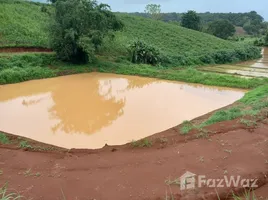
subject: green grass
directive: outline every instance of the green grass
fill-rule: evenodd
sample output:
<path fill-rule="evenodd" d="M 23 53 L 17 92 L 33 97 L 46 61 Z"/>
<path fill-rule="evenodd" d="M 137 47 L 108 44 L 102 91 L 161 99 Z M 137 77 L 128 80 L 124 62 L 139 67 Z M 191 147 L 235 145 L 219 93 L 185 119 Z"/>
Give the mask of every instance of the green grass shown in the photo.
<path fill-rule="evenodd" d="M 33 147 L 29 144 L 27 143 L 29 142 L 24 140 L 19 143 L 19 147 L 23 149 L 33 149 Z"/>
<path fill-rule="evenodd" d="M 68 74 L 73 74 L 96 71 L 100 72 L 113 73 L 128 75 L 135 75 L 163 79 L 208 85 L 238 88 L 249 89 L 255 88 L 264 84 L 268 84 L 268 78 L 263 79 L 259 78 L 245 79 L 245 78 L 236 76 L 198 71 L 197 69 L 189 67 L 183 69 L 175 68 L 153 67 L 155 66 L 133 64 L 128 61 L 123 59 L 118 62 L 116 59 L 110 58 L 112 60 L 107 62 L 107 58 L 99 57 L 98 61 L 95 63 L 87 65 L 75 65 L 58 62 L 54 54 L 30 53 L 26 54 L 9 56 L 8 57 L 0 55 L 0 84 L 5 84 L 16 83 L 29 80 L 47 78 Z"/>
<path fill-rule="evenodd" d="M 202 128 L 219 122 L 232 120 L 236 119 L 240 117 L 248 116 L 255 117 L 265 108 L 268 108 L 268 85 L 263 85 L 246 93 L 244 97 L 243 98 L 239 100 L 240 105 L 239 106 L 235 105 L 234 107 L 228 109 L 220 110 L 216 112 L 210 117 L 206 120 L 198 125 L 191 125 L 190 127 L 189 123 L 182 124 L 181 133 L 181 134 L 185 134 L 190 132 L 191 130 L 196 129 L 200 129 Z M 256 121 L 252 120 L 244 119 L 240 119 L 240 123 L 244 124 L 247 126 L 252 126 L 256 125 Z"/>
<path fill-rule="evenodd" d="M 131 145 L 133 148 L 140 147 L 151 147 L 152 146 L 152 142 L 150 140 L 146 139 L 141 139 L 143 140 L 133 141 L 132 140 Z"/>
<path fill-rule="evenodd" d="M 182 127 L 181 130 L 180 130 L 182 134 L 188 134 L 194 127 L 194 125 L 189 121 L 185 121 L 182 123 Z"/>
<path fill-rule="evenodd" d="M 243 114 L 242 110 L 236 107 L 230 109 L 217 111 L 216 113 L 211 116 L 208 120 L 201 124 L 201 127 L 204 127 L 218 122 L 232 120 L 237 118 L 243 115 Z"/>
<path fill-rule="evenodd" d="M 252 127 L 257 125 L 257 122 L 253 120 L 243 119 L 243 117 L 240 121 L 240 123 L 246 125 L 248 127 Z"/>
<path fill-rule="evenodd" d="M 1 0 L 0 13 L 0 28 L 1 32 L 0 37 L 0 46 L 27 46 L 44 47 L 48 47 L 48 34 L 47 30 L 49 21 L 49 16 L 47 13 L 41 12 L 41 6 L 44 4 L 38 3 L 21 1 L 17 0 Z M 50 9 L 50 6 L 46 6 Z"/>
<path fill-rule="evenodd" d="M 0 132 L 0 144 L 8 144 L 10 142 L 8 137 L 3 133 Z"/>
<path fill-rule="evenodd" d="M 234 62 L 240 60 L 252 59 L 260 56 L 260 52 L 257 48 L 246 45 L 243 43 L 236 43 L 220 39 L 211 35 L 188 29 L 172 24 L 141 17 L 128 15 L 129 14 L 116 14 L 122 20 L 125 25 L 124 31 L 117 33 L 114 41 L 107 40 L 102 49 L 102 53 L 105 55 L 112 55 L 117 56 L 120 54 L 124 55 L 127 54 L 126 47 L 127 44 L 133 43 L 133 41 L 141 40 L 159 49 L 171 66 L 172 65 L 198 65 L 216 63 L 223 63 Z"/>
<path fill-rule="evenodd" d="M 0 188 L 0 200 L 21 200 L 22 198 L 23 197 L 18 194 L 13 192 L 9 192 L 7 189 L 7 184 L 4 185 L 4 186 Z"/>

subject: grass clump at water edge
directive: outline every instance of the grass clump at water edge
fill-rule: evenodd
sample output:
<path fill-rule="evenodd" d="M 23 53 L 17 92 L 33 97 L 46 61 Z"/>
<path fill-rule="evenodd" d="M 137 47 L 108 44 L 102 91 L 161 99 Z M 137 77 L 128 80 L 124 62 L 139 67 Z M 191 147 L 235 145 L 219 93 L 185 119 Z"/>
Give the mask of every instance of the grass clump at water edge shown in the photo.
<path fill-rule="evenodd" d="M 24 140 L 19 143 L 19 147 L 23 149 L 33 149 L 33 148 L 29 143 L 28 145 L 28 141 Z"/>
<path fill-rule="evenodd" d="M 143 140 L 133 141 L 132 140 L 131 145 L 133 148 L 142 147 L 151 147 L 152 145 L 152 141 L 151 141 L 148 139 L 141 139 Z"/>
<path fill-rule="evenodd" d="M 10 143 L 9 138 L 6 136 L 7 135 L 1 132 L 0 133 L 0 143 L 3 144 L 9 144 Z"/>

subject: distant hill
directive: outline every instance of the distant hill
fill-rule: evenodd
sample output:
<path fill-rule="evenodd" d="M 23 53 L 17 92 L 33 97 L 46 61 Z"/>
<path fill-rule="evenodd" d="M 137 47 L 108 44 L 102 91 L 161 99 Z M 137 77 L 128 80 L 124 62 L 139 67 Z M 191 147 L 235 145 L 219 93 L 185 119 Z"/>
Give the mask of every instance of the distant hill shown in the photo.
<path fill-rule="evenodd" d="M 266 25 L 262 23 L 264 20 L 264 18 L 256 12 L 254 11 L 250 11 L 252 12 L 240 13 L 212 13 L 208 12 L 204 13 L 197 13 L 201 18 L 202 22 L 204 26 L 209 23 L 216 20 L 220 20 L 222 19 L 230 21 L 234 26 L 238 27 L 242 27 L 247 30 L 249 34 L 254 34 L 256 33 Z M 161 16 L 162 21 L 169 22 L 181 22 L 182 17 L 183 13 L 178 13 L 172 12 L 174 13 L 162 13 L 162 18 Z M 147 18 L 151 17 L 147 14 L 145 13 L 141 13 L 135 12 L 137 13 L 130 13 L 133 15 L 142 16 Z"/>
<path fill-rule="evenodd" d="M 141 40 L 152 46 L 158 48 L 171 65 L 186 65 L 208 63 L 214 60 L 217 62 L 230 62 L 234 60 L 241 59 L 231 55 L 243 55 L 243 52 L 253 52 L 253 55 L 258 54 L 258 50 L 253 47 L 245 47 L 240 44 L 220 39 L 208 34 L 195 31 L 171 24 L 142 17 L 125 14 L 116 14 L 124 22 L 125 26 L 123 31 L 116 33 L 114 40 L 106 39 L 104 45 L 99 51 L 103 55 L 109 55 L 117 57 L 122 56 L 127 56 L 127 46 L 134 41 Z M 53 10 L 51 5 L 45 4 L 13 0 L 2 0 L 0 8 L 0 17 L 1 21 L 0 26 L 1 33 L 0 42 L 0 46 L 30 46 L 49 47 L 48 25 L 50 20 L 50 14 Z M 40 10 L 47 11 L 49 12 L 44 12 Z M 238 51 L 236 54 L 234 51 Z"/>

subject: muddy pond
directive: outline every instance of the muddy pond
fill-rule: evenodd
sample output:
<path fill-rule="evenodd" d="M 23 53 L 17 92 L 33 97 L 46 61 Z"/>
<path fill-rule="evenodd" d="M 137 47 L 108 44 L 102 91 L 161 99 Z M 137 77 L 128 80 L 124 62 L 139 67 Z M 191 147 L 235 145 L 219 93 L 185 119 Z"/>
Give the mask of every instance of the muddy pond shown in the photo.
<path fill-rule="evenodd" d="M 201 67 L 200 70 L 214 72 L 220 73 L 224 73 L 242 76 L 247 77 L 263 77 L 267 78 L 268 76 L 268 48 L 263 48 L 262 51 L 262 58 L 261 58 L 257 60 L 242 62 L 236 64 L 220 65 Z"/>
<path fill-rule="evenodd" d="M 16 84 L 4 85 L 0 86 L 0 130 L 29 138 L 46 143 L 67 148 L 87 148 L 94 149 L 103 147 L 105 144 L 112 145 L 119 145 L 143 138 L 170 128 L 175 126 L 181 123 L 185 120 L 190 120 L 214 110 L 225 106 L 234 102 L 242 97 L 246 91 L 242 90 L 214 87 L 155 79 L 111 74 L 94 73 L 90 73 L 39 80 L 35 80 Z"/>

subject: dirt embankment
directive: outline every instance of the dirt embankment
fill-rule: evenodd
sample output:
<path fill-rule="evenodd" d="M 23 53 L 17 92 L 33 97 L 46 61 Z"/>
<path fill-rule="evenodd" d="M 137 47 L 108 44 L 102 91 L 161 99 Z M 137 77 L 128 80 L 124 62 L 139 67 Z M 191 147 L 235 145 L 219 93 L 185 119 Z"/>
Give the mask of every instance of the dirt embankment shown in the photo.
<path fill-rule="evenodd" d="M 31 52 L 52 52 L 52 50 L 48 48 L 43 48 L 39 47 L 41 48 L 35 47 L 1 47 L 0 49 L 0 53 L 16 53 Z"/>
<path fill-rule="evenodd" d="M 155 135 L 149 138 L 153 143 L 152 147 L 136 148 L 130 144 L 111 147 L 107 146 L 99 150 L 67 150 L 50 146 L 29 140 L 29 146 L 24 149 L 19 148 L 17 142 L 25 139 L 11 136 L 13 145 L 0 145 L 0 184 L 8 183 L 10 190 L 18 192 L 25 197 L 39 200 L 70 199 L 86 200 L 93 199 L 113 200 L 138 199 L 167 199 L 172 196 L 176 199 L 218 199 L 214 188 L 204 187 L 191 190 L 181 191 L 178 178 L 187 171 L 210 178 L 221 179 L 225 176 L 239 176 L 243 178 L 258 179 L 256 194 L 263 197 L 268 197 L 267 183 L 268 167 L 268 124 L 267 117 L 259 119 L 252 127 L 241 123 L 239 119 L 215 124 L 202 131 L 194 131 L 185 136 L 179 134 L 179 126 Z M 233 188 L 224 187 L 215 189 L 222 199 L 226 199 L 232 190 L 239 192 L 244 191 L 243 187 Z M 204 116 L 197 119 L 201 121 Z"/>

